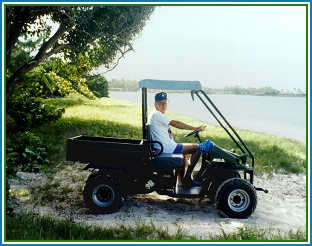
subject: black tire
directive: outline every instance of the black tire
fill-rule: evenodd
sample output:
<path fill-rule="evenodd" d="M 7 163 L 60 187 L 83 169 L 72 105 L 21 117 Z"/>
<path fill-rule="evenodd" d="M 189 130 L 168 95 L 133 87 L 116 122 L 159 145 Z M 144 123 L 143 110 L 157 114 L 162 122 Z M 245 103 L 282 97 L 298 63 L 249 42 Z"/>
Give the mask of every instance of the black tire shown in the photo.
<path fill-rule="evenodd" d="M 216 207 L 222 212 L 220 213 L 232 218 L 247 218 L 253 213 L 256 208 L 257 202 L 257 197 L 255 188 L 248 182 L 246 180 L 238 178 L 233 178 L 227 180 L 221 184 L 220 189 L 218 189 L 216 201 Z"/>
<path fill-rule="evenodd" d="M 88 179 L 84 188 L 83 195 L 86 206 L 89 208 L 91 213 L 111 213 L 117 211 L 122 205 L 122 199 L 120 189 L 117 182 L 113 178 L 102 175 L 95 175 L 91 174 Z"/>

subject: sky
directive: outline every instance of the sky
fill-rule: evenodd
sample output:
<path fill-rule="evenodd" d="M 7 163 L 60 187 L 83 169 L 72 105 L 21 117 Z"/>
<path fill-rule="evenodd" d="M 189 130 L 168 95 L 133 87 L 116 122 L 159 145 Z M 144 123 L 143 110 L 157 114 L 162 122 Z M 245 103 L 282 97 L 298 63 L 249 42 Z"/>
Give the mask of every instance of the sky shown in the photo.
<path fill-rule="evenodd" d="M 211 88 L 222 88 L 226 86 L 258 87 L 269 86 L 278 89 L 292 90 L 293 88 L 306 89 L 306 10 L 304 6 L 161 6 L 156 8 L 149 21 L 133 44 L 135 52 L 129 52 L 113 71 L 105 73 L 105 69 L 98 70 L 109 80 L 114 79 L 139 80 L 148 78 L 153 79 L 176 80 L 199 80 L 204 85 Z"/>

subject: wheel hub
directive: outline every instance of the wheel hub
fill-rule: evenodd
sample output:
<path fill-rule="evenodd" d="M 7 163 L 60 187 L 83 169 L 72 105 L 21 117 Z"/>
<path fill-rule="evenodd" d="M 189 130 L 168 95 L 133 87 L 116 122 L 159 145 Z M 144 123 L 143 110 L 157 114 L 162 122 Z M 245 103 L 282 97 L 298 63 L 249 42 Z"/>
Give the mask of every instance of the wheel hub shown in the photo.
<path fill-rule="evenodd" d="M 115 196 L 114 190 L 109 186 L 105 184 L 101 184 L 94 188 L 93 192 L 92 193 L 92 198 L 94 202 L 97 206 L 103 207 L 107 207 L 111 205 L 113 203 Z"/>
<path fill-rule="evenodd" d="M 228 200 L 228 204 L 231 209 L 236 212 L 241 212 L 243 211 L 249 206 L 250 202 L 250 198 L 247 192 L 241 189 L 234 189 L 229 195 Z"/>

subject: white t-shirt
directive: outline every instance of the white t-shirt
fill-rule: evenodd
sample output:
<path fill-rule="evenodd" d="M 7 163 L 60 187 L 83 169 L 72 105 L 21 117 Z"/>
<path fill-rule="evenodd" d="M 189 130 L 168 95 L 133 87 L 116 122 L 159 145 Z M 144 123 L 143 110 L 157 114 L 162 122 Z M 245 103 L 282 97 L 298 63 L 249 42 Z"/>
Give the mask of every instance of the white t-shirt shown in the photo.
<path fill-rule="evenodd" d="M 150 131 L 151 137 L 154 141 L 158 141 L 162 143 L 163 147 L 163 152 L 166 153 L 173 153 L 177 145 L 177 143 L 175 142 L 169 126 L 169 124 L 171 120 L 159 111 L 155 110 L 151 112 L 148 118 L 148 123 L 150 126 Z M 155 144 L 154 147 L 159 150 L 160 150 L 159 144 Z"/>

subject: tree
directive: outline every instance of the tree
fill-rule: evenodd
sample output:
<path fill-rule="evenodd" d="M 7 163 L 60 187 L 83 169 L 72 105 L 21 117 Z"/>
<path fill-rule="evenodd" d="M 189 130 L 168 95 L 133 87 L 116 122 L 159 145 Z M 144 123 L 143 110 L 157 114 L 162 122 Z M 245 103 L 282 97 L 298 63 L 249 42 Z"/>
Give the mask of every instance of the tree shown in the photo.
<path fill-rule="evenodd" d="M 53 55 L 60 54 L 62 58 L 73 63 L 77 63 L 81 64 L 81 60 L 87 61 L 83 67 L 81 65 L 80 72 L 85 74 L 92 69 L 103 65 L 108 69 L 112 69 L 117 65 L 119 60 L 128 52 L 133 50 L 132 44 L 134 39 L 140 32 L 149 18 L 154 9 L 154 6 L 5 6 L 6 20 L 6 61 L 7 67 L 12 67 L 11 60 L 12 54 L 17 45 L 19 39 L 23 36 L 27 38 L 31 37 L 40 36 L 45 33 L 47 38 L 43 40 L 35 55 L 28 60 L 13 71 L 6 81 L 6 100 L 8 101 L 16 84 L 21 83 L 22 79 L 26 73 Z M 57 31 L 51 36 L 51 25 L 47 24 L 51 20 L 59 25 Z"/>

